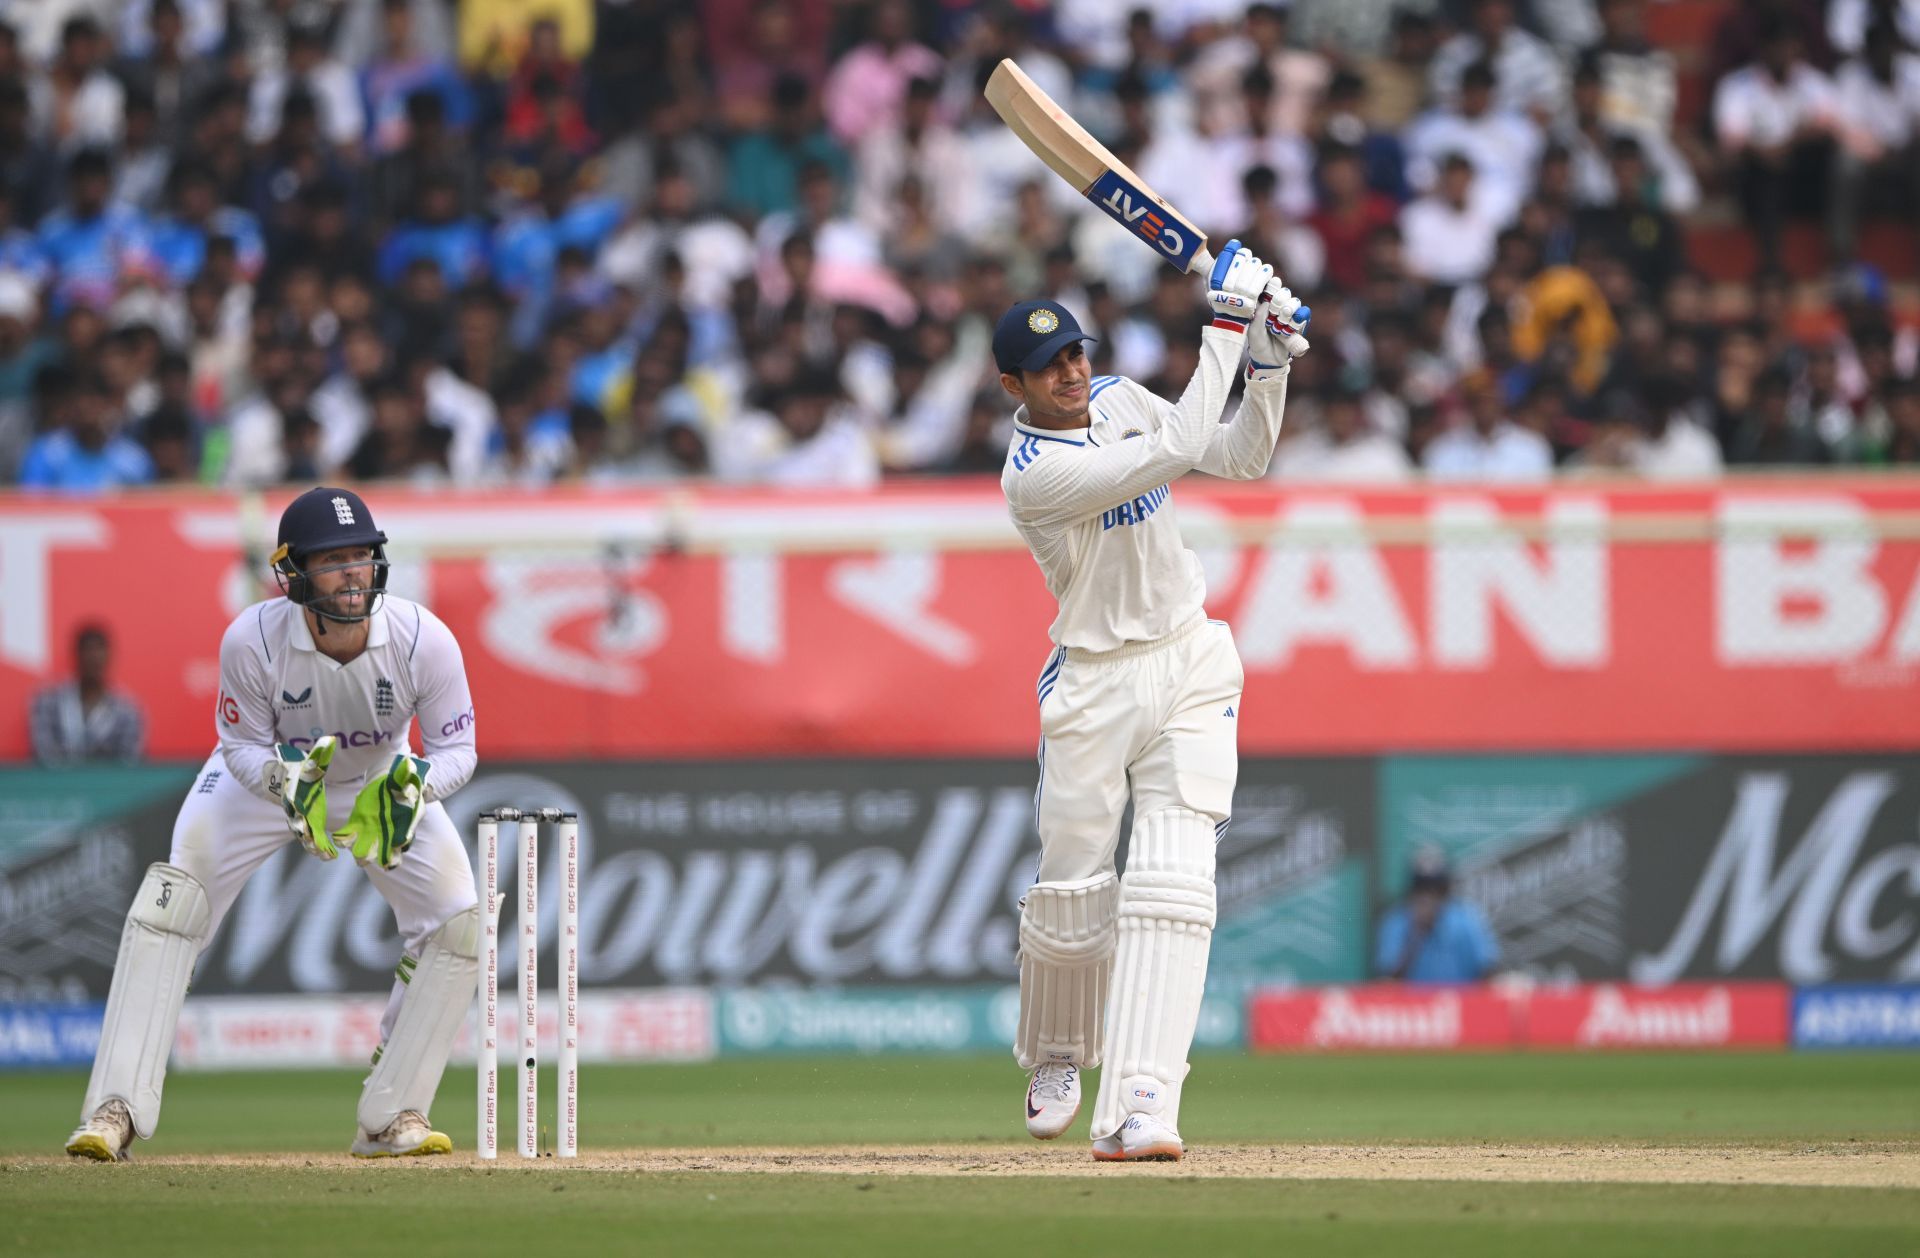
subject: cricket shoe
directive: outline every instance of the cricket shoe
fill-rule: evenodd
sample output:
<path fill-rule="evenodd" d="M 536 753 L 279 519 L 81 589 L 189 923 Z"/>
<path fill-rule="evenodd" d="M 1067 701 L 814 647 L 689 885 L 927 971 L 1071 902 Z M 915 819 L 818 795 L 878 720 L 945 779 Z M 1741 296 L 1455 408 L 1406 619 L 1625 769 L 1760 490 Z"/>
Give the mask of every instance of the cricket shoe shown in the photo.
<path fill-rule="evenodd" d="M 1081 1103 L 1079 1067 L 1071 1061 L 1042 1062 L 1032 1073 L 1025 1103 L 1026 1125 L 1031 1136 L 1048 1141 L 1057 1137 L 1073 1123 Z"/>
<path fill-rule="evenodd" d="M 1177 1131 L 1152 1114 L 1130 1114 L 1115 1134 L 1092 1140 L 1093 1159 L 1103 1161 L 1179 1161 L 1183 1156 L 1185 1146 Z"/>
<path fill-rule="evenodd" d="M 98 1106 L 90 1118 L 76 1130 L 64 1147 L 70 1156 L 89 1158 L 100 1162 L 131 1161 L 129 1149 L 133 1136 L 132 1120 L 128 1106 L 121 1099 L 111 1099 Z"/>
<path fill-rule="evenodd" d="M 350 1151 L 353 1156 L 367 1159 L 389 1157 L 424 1156 L 452 1153 L 452 1142 L 447 1135 L 433 1130 L 424 1115 L 414 1110 L 402 1111 L 382 1132 L 370 1135 L 362 1130 L 358 1132 Z"/>

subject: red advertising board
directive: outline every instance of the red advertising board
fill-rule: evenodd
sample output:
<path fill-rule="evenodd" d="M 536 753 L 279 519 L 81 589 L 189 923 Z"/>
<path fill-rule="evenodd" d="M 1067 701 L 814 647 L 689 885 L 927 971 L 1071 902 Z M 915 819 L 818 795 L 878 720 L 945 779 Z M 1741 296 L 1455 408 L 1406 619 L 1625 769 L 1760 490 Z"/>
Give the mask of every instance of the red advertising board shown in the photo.
<path fill-rule="evenodd" d="M 1246 754 L 1359 753 L 1387 750 L 1892 749 L 1920 746 L 1920 477 L 1743 481 L 1683 488 L 1414 489 L 1359 491 L 1181 483 L 1175 496 L 1184 532 L 1207 568 L 1210 613 L 1232 623 L 1248 675 L 1239 736 Z M 534 758 L 856 754 L 1022 754 L 1036 741 L 1032 682 L 1044 663 L 1053 602 L 1009 525 L 996 484 L 972 479 L 899 486 L 860 496 L 712 490 L 448 494 L 370 487 L 369 502 L 394 543 L 394 589 L 427 600 L 460 637 L 473 686 L 482 754 Z M 284 497 L 152 494 L 100 501 L 0 495 L 0 760 L 27 754 L 26 704 L 36 687 L 67 674 L 70 633 L 83 621 L 105 621 L 118 641 L 116 680 L 146 706 L 154 756 L 199 756 L 212 745 L 218 642 L 226 623 L 260 592 L 265 552 Z"/>
<path fill-rule="evenodd" d="M 1653 1049 L 1748 1047 L 1783 1048 L 1789 1041 L 1791 988 L 1779 983 L 1739 982 L 1735 983 L 1685 983 L 1654 987 L 1605 984 L 1535 990 L 1525 1001 L 1525 1040 L 1529 1047 L 1589 1049 Z"/>
<path fill-rule="evenodd" d="M 1572 1049 L 1782 1048 L 1789 1043 L 1791 988 L 1779 982 L 1680 983 L 1654 987 L 1602 984 L 1516 989 L 1479 985 L 1423 987 L 1391 984 L 1273 990 L 1256 993 L 1249 1006 L 1249 1046 L 1268 1051 L 1329 1051 L 1352 1050 L 1433 1051 L 1506 1047 Z"/>
<path fill-rule="evenodd" d="M 1484 986 L 1429 987 L 1372 985 L 1356 987 L 1285 990 L 1258 993 L 1250 1003 L 1249 1044 L 1256 1050 L 1352 1050 L 1429 1051 L 1512 1047 L 1516 1042 L 1513 1003 Z"/>

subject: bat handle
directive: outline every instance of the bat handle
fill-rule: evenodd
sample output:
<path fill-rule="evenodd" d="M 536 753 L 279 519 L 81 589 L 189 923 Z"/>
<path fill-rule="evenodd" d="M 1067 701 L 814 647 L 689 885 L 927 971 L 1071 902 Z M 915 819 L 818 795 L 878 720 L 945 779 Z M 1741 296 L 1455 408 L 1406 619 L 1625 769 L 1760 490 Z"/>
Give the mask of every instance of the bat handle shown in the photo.
<path fill-rule="evenodd" d="M 1198 273 L 1204 276 L 1210 271 L 1216 258 L 1205 246 L 1196 249 L 1188 268 L 1188 273 Z M 1297 310 L 1294 321 L 1295 328 L 1303 328 L 1311 318 L 1311 307 L 1302 304 Z M 1263 298 L 1271 296 L 1271 289 Z"/>

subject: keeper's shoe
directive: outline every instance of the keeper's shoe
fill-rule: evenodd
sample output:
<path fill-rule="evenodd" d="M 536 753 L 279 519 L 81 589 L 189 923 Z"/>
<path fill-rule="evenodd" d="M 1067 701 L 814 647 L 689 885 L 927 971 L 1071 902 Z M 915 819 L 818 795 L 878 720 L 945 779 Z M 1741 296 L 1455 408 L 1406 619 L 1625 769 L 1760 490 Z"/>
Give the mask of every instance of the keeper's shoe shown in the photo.
<path fill-rule="evenodd" d="M 1177 1131 L 1155 1116 L 1137 1113 L 1129 1115 L 1115 1135 L 1093 1139 L 1092 1156 L 1096 1161 L 1179 1161 L 1184 1155 L 1184 1144 Z"/>
<path fill-rule="evenodd" d="M 1077 1065 L 1068 1061 L 1049 1061 L 1041 1064 L 1032 1072 L 1025 1102 L 1026 1126 L 1031 1136 L 1043 1140 L 1058 1138 L 1072 1123 L 1081 1104 L 1080 1072 Z"/>
<path fill-rule="evenodd" d="M 126 1102 L 111 1098 L 98 1106 L 91 1117 L 72 1134 L 65 1146 L 66 1152 L 73 1157 L 86 1158 L 102 1162 L 131 1161 L 129 1149 L 133 1138 L 132 1119 Z"/>
<path fill-rule="evenodd" d="M 382 1132 L 370 1135 L 363 1130 L 358 1131 L 350 1151 L 354 1157 L 368 1159 L 388 1157 L 428 1156 L 452 1153 L 452 1142 L 448 1136 L 432 1129 L 425 1116 L 417 1111 L 404 1111 Z"/>

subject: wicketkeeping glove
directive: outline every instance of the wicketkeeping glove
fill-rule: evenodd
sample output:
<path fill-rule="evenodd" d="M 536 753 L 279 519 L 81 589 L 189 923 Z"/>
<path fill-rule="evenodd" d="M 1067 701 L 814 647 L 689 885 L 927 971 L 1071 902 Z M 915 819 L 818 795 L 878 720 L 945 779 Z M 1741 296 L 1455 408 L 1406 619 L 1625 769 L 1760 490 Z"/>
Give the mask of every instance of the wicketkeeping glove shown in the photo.
<path fill-rule="evenodd" d="M 278 744 L 279 762 L 269 766 L 267 785 L 269 793 L 279 798 L 289 827 L 308 851 L 324 860 L 332 860 L 338 854 L 327 831 L 327 806 L 324 778 L 337 745 L 334 736 L 328 735 L 317 740 L 309 750 L 304 751 L 289 744 Z"/>
<path fill-rule="evenodd" d="M 428 760 L 408 755 L 395 756 L 389 771 L 369 781 L 358 793 L 346 825 L 332 832 L 334 845 L 350 849 L 359 865 L 377 864 L 381 869 L 394 869 L 411 843 L 425 804 L 425 778 L 430 766 Z"/>
<path fill-rule="evenodd" d="M 1273 276 L 1273 268 L 1244 247 L 1238 239 L 1227 242 L 1210 271 L 1207 300 L 1214 327 L 1243 332 L 1253 318 L 1262 295 Z"/>
<path fill-rule="evenodd" d="M 1248 334 L 1247 345 L 1249 356 L 1247 377 L 1251 382 L 1282 378 L 1291 360 L 1304 354 L 1311 346 L 1302 332 L 1311 317 L 1311 310 L 1300 302 L 1288 289 L 1281 287 L 1260 308 Z"/>

